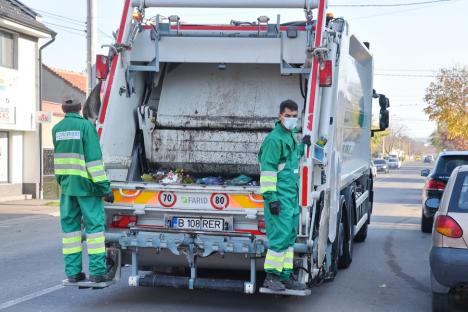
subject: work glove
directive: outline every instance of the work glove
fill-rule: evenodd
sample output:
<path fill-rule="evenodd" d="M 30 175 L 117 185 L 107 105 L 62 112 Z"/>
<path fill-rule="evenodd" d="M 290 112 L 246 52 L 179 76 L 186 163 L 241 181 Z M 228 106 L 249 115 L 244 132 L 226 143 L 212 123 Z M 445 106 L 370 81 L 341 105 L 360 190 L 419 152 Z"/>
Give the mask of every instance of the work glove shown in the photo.
<path fill-rule="evenodd" d="M 310 135 L 305 135 L 302 140 L 302 143 L 310 147 L 311 145 L 311 139 Z"/>
<path fill-rule="evenodd" d="M 276 216 L 280 214 L 280 209 L 281 211 L 280 205 L 278 201 L 273 201 L 275 202 L 270 202 L 269 206 L 270 212 L 271 214 Z"/>
<path fill-rule="evenodd" d="M 113 203 L 115 199 L 114 196 L 113 192 L 110 193 L 104 196 L 104 201 L 105 201 L 109 203 Z"/>

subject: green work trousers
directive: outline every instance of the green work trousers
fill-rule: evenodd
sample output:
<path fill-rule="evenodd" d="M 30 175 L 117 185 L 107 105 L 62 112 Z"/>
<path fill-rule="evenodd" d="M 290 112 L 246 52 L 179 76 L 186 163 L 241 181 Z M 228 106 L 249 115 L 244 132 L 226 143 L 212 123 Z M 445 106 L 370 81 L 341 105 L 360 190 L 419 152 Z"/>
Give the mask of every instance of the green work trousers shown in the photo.
<path fill-rule="evenodd" d="M 294 246 L 297 237 L 299 222 L 299 208 L 297 198 L 284 198 L 278 195 L 278 199 L 281 209 L 279 215 L 271 215 L 269 208 L 269 203 L 265 200 L 264 212 L 266 228 L 266 232 L 269 246 L 265 260 L 264 268 L 266 272 L 279 276 L 283 280 L 288 280 L 293 271 Z"/>
<path fill-rule="evenodd" d="M 82 219 L 87 236 L 87 248 L 89 259 L 89 274 L 95 276 L 105 274 L 107 270 L 106 265 L 106 259 L 105 238 L 104 234 L 105 226 L 105 222 L 103 202 L 101 197 L 91 196 L 73 196 L 61 195 L 60 206 L 60 213 L 61 225 L 63 233 L 63 251 L 66 275 L 70 277 L 79 274 L 82 270 Z"/>

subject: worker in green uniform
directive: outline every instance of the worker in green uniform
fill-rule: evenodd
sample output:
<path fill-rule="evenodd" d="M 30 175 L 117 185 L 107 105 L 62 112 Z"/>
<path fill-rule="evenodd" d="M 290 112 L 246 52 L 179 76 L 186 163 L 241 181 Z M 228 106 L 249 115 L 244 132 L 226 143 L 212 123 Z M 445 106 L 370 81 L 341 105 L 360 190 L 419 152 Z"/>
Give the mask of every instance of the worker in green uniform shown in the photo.
<path fill-rule="evenodd" d="M 114 202 L 114 197 L 104 168 L 98 135 L 94 125 L 80 115 L 81 107 L 81 102 L 73 98 L 67 98 L 62 105 L 62 109 L 65 114 L 65 118 L 52 128 L 54 150 L 54 166 L 55 176 L 61 188 L 60 209 L 60 217 L 63 234 L 63 251 L 65 266 L 65 271 L 69 282 L 77 282 L 87 279 L 82 270 L 82 219 L 87 236 L 87 249 L 89 257 L 89 269 L 90 275 L 89 280 L 96 283 L 110 280 L 112 278 L 107 276 L 105 239 L 104 235 L 105 225 L 104 209 L 102 200 L 103 196 L 107 202 Z"/>
<path fill-rule="evenodd" d="M 264 212 L 266 227 L 266 233 L 269 245 L 265 260 L 264 267 L 267 274 L 263 286 L 275 291 L 294 290 L 304 290 L 307 286 L 294 280 L 293 271 L 294 246 L 298 232 L 299 220 L 298 188 L 299 176 L 299 160 L 304 152 L 304 144 L 310 145 L 310 135 L 303 136 L 302 144 L 298 144 L 294 138 L 298 121 L 298 106 L 292 99 L 281 102 L 279 118 L 274 128 L 267 136 L 261 146 L 258 158 L 260 165 L 260 191 L 264 198 Z"/>

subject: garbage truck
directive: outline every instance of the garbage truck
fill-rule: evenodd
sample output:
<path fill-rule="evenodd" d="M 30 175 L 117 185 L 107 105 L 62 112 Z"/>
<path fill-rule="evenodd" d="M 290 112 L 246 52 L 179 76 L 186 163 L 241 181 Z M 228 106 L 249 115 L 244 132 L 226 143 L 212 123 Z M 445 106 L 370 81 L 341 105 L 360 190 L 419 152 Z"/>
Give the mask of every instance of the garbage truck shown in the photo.
<path fill-rule="evenodd" d="M 261 287 L 264 257 L 268 247 L 263 210 L 264 202 L 259 190 L 259 166 L 257 157 L 261 143 L 274 126 L 281 101 L 289 99 L 299 104 L 300 124 L 297 130 L 300 135 L 311 135 L 312 146 L 306 148 L 300 163 L 299 199 L 300 213 L 298 236 L 294 248 L 295 277 L 309 287 L 304 291 L 286 291 L 281 294 L 302 296 L 311 294 L 311 288 L 335 277 L 339 269 L 349 267 L 353 258 L 353 243 L 366 240 L 373 204 L 373 183 L 370 167 L 370 142 L 372 134 L 388 127 L 388 99 L 373 90 L 373 57 L 368 43 L 362 42 L 353 34 L 347 21 L 328 14 L 326 0 L 126 0 L 115 43 L 109 45 L 109 55 L 97 57 L 96 72 L 101 92 L 95 92 L 101 101 L 98 105 L 88 105 L 85 109 L 88 118 L 94 118 L 100 139 L 105 166 L 115 197 L 115 203 L 105 203 L 107 249 L 118 258 L 116 276 L 120 276 L 120 267 L 129 266 L 128 286 L 226 290 L 249 294 L 272 291 Z M 296 9 L 305 12 L 303 21 L 283 22 L 280 15 L 271 18 L 263 15 L 253 22 L 232 21 L 225 24 L 190 24 L 183 22 L 183 16 L 173 15 L 164 17 L 156 12 L 161 8 L 215 8 Z M 377 129 L 372 129 L 373 105 L 380 109 Z"/>

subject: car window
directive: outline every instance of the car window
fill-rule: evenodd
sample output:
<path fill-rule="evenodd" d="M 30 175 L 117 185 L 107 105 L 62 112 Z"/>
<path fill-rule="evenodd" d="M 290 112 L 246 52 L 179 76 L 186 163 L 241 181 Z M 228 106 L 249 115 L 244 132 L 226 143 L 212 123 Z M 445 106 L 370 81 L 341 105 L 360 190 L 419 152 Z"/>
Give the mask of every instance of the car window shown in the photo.
<path fill-rule="evenodd" d="M 374 163 L 377 164 L 385 164 L 385 161 L 383 160 L 374 160 Z"/>
<path fill-rule="evenodd" d="M 468 213 L 468 172 L 461 172 L 458 176 L 455 182 L 451 197 L 448 211 L 453 212 L 464 212 Z"/>
<path fill-rule="evenodd" d="M 448 178 L 456 167 L 463 165 L 468 165 L 468 155 L 449 155 L 451 156 L 446 155 L 446 156 L 439 157 L 439 158 L 436 169 L 435 168 L 435 173 L 441 176 L 446 177 Z"/>

